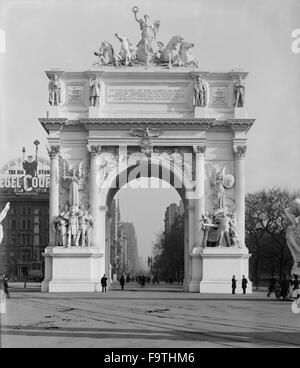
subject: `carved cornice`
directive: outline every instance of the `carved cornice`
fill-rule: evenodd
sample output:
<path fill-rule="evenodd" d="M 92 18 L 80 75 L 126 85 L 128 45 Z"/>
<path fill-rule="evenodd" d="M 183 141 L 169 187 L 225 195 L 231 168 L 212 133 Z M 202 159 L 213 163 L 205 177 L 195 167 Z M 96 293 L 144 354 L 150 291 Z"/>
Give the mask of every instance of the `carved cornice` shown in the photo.
<path fill-rule="evenodd" d="M 233 151 L 237 158 L 244 158 L 247 150 L 247 146 L 245 145 L 234 145 L 233 147 Z"/>
<path fill-rule="evenodd" d="M 251 128 L 255 121 L 255 119 L 227 119 L 224 123 L 232 129 L 232 131 L 243 131 L 248 132 L 250 128 Z"/>
<path fill-rule="evenodd" d="M 45 72 L 48 78 L 51 79 L 52 79 L 56 74 L 57 76 L 60 80 L 61 76 L 62 78 L 65 72 L 62 70 L 50 70 Z"/>
<path fill-rule="evenodd" d="M 87 129 L 95 128 L 99 129 L 104 128 L 104 129 L 111 128 L 133 128 L 137 127 L 141 128 L 156 127 L 170 129 L 186 128 L 195 129 L 206 130 L 212 125 L 215 120 L 214 118 L 205 118 L 201 119 L 191 118 L 98 118 L 92 119 L 79 119 L 76 123 L 89 128 Z M 76 122 L 68 121 L 67 126 L 75 123 Z"/>
<path fill-rule="evenodd" d="M 51 146 L 47 146 L 48 156 L 49 154 L 50 159 L 56 158 L 60 153 L 60 145 L 49 145 Z"/>
<path fill-rule="evenodd" d="M 101 145 L 88 145 L 87 148 L 91 158 L 96 158 L 101 152 Z"/>
<path fill-rule="evenodd" d="M 39 120 L 41 124 L 48 134 L 50 130 L 62 130 L 62 129 L 67 123 L 68 119 L 66 118 L 39 118 Z"/>

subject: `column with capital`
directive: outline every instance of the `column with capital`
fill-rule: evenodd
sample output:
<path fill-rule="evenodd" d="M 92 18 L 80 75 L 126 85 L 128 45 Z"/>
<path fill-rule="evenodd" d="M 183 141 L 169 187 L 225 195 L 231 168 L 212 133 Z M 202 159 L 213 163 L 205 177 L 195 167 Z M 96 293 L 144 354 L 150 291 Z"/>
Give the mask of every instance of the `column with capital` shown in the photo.
<path fill-rule="evenodd" d="M 195 202 L 194 200 L 195 206 L 195 234 L 194 238 L 195 246 L 202 248 L 203 234 L 203 230 L 201 224 L 202 220 L 202 216 L 205 211 L 205 204 L 204 181 L 204 162 L 206 149 L 206 145 L 195 145 L 193 147 L 195 155 Z"/>
<path fill-rule="evenodd" d="M 240 241 L 240 246 L 245 248 L 245 181 L 244 160 L 245 156 L 247 147 L 246 145 L 234 145 L 233 149 L 235 157 L 235 193 L 236 209 L 236 213 L 238 220 L 238 233 Z"/>
<path fill-rule="evenodd" d="M 47 148 L 50 159 L 50 176 L 49 199 L 49 246 L 51 247 L 55 246 L 55 233 L 52 228 L 52 225 L 56 216 L 58 215 L 59 211 L 59 161 L 60 145 L 52 145 Z"/>
<path fill-rule="evenodd" d="M 91 212 L 94 222 L 94 224 L 91 235 L 91 247 L 100 247 L 99 240 L 99 230 L 100 232 L 99 221 L 100 214 L 99 207 L 99 189 L 97 185 L 97 158 L 101 151 L 101 145 L 89 145 L 88 149 L 90 156 L 90 164 L 89 187 L 89 199 Z"/>
<path fill-rule="evenodd" d="M 201 258 L 203 238 L 202 219 L 202 214 L 204 214 L 205 208 L 204 179 L 204 161 L 206 146 L 204 145 L 195 145 L 193 148 L 195 155 L 195 183 L 194 200 L 193 198 L 194 207 L 190 202 L 189 211 L 189 219 L 190 221 L 189 226 L 191 231 L 192 229 L 193 237 L 190 231 L 190 240 L 193 240 L 193 244 L 189 243 L 190 247 L 189 252 L 191 259 L 191 268 L 190 272 L 191 278 L 189 284 L 189 292 L 199 292 L 200 288 L 200 283 L 202 276 L 202 258 Z"/>

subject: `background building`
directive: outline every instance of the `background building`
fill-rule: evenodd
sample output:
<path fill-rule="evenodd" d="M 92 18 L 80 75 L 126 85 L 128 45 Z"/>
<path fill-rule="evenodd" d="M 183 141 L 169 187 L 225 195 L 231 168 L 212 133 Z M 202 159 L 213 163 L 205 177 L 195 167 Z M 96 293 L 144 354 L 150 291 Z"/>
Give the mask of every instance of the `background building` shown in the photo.
<path fill-rule="evenodd" d="M 8 162 L 0 171 L 0 208 L 2 209 L 8 201 L 10 204 L 10 209 L 2 224 L 4 231 L 3 241 L 0 247 L 0 272 L 7 274 L 10 279 L 14 279 L 23 280 L 27 279 L 32 280 L 42 279 L 44 274 L 44 259 L 42 254 L 48 245 L 48 241 L 49 225 L 48 221 L 49 217 L 48 213 L 49 209 L 49 161 L 42 158 L 37 158 L 37 148 L 35 158 L 30 155 L 25 158 L 25 148 L 23 148 L 22 157 L 17 158 Z"/>
<path fill-rule="evenodd" d="M 178 205 L 175 203 L 171 204 L 166 208 L 165 215 L 164 223 L 165 225 L 165 234 L 169 234 L 171 232 L 172 226 L 174 223 L 177 217 L 180 216 L 184 215 L 184 207 L 182 202 L 181 200 L 179 205 Z"/>
<path fill-rule="evenodd" d="M 135 229 L 133 224 L 128 222 L 120 222 L 120 214 L 119 203 L 116 199 L 112 201 L 111 212 L 111 218 L 110 237 L 111 241 L 110 250 L 110 263 L 112 267 L 112 278 L 120 277 L 122 274 L 126 274 L 133 275 L 137 272 L 138 260 L 138 256 L 137 239 Z"/>

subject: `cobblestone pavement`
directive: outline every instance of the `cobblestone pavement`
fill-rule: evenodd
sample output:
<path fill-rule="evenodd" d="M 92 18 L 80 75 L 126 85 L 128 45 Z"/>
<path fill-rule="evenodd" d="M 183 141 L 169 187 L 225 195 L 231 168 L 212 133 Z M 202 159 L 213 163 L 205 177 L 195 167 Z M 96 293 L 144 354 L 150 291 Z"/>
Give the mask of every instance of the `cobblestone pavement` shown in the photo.
<path fill-rule="evenodd" d="M 123 292 L 116 286 L 106 293 L 63 293 L 45 294 L 39 292 L 40 288 L 29 284 L 25 290 L 22 285 L 14 284 L 11 290 L 11 297 L 7 302 L 7 313 L 1 315 L 1 347 L 90 347 L 113 348 L 177 348 L 222 347 L 300 347 L 300 314 L 291 313 L 291 301 L 278 301 L 273 297 L 267 298 L 265 292 L 255 292 L 250 295 L 213 294 L 203 294 L 185 293 L 177 287 L 147 286 L 144 290 L 135 285 L 126 285 Z"/>

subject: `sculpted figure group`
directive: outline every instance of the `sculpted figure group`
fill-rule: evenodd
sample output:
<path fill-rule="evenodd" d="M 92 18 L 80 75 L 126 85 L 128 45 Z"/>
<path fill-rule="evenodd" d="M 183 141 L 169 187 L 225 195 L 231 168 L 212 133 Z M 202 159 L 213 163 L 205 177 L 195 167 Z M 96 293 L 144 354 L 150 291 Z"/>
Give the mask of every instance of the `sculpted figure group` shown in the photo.
<path fill-rule="evenodd" d="M 81 206 L 72 205 L 69 209 L 68 205 L 60 207 L 59 215 L 55 219 L 53 224 L 53 228 L 55 232 L 55 245 L 58 246 L 68 247 L 75 246 L 90 247 L 91 235 L 93 224 L 93 218 L 90 214 L 88 210 L 83 210 L 85 209 Z"/>
<path fill-rule="evenodd" d="M 202 216 L 202 226 L 204 230 L 204 241 L 203 243 L 204 247 L 243 247 L 239 239 L 237 227 L 238 219 L 235 212 L 231 213 L 226 205 L 226 195 L 225 197 L 226 189 L 232 188 L 234 184 L 234 177 L 230 174 L 225 175 L 225 166 L 215 168 L 215 173 L 210 175 L 210 179 L 215 190 L 216 203 L 214 212 L 206 214 Z"/>
<path fill-rule="evenodd" d="M 134 18 L 139 25 L 141 33 L 141 38 L 136 47 L 126 36 L 116 33 L 115 36 L 121 43 L 121 49 L 119 53 L 115 52 L 111 43 L 106 41 L 102 42 L 98 51 L 93 53 L 98 57 L 97 63 L 96 61 L 92 66 L 115 65 L 119 66 L 124 65 L 142 64 L 146 65 L 155 64 L 163 65 L 167 67 L 178 66 L 191 66 L 198 67 L 199 63 L 189 50 L 195 45 L 193 43 L 185 42 L 181 36 L 173 36 L 166 46 L 160 41 L 155 43 L 160 25 L 160 20 L 151 21 L 149 16 L 147 14 L 142 18 L 139 19 L 137 15 L 139 9 L 135 6 L 132 10 L 134 14 Z"/>
<path fill-rule="evenodd" d="M 204 247 L 241 247 L 238 236 L 237 231 L 237 224 L 238 220 L 235 213 L 230 214 L 226 208 L 222 210 L 218 210 L 213 213 L 208 214 L 208 213 L 202 216 L 202 224 L 204 231 Z"/>

